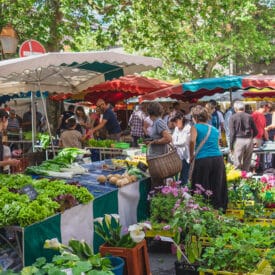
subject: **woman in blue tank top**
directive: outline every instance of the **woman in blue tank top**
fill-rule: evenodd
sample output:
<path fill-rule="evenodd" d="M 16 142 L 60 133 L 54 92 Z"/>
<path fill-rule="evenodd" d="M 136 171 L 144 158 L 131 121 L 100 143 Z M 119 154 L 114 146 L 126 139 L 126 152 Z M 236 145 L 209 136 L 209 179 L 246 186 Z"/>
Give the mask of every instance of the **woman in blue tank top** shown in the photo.
<path fill-rule="evenodd" d="M 226 175 L 223 157 L 218 145 L 219 137 L 219 130 L 208 124 L 209 115 L 206 109 L 202 106 L 198 106 L 192 108 L 191 113 L 194 121 L 194 125 L 191 129 L 190 152 L 190 159 L 194 161 L 194 169 L 191 178 L 192 190 L 197 190 L 196 185 L 201 185 L 206 190 L 211 190 L 213 194 L 211 200 L 212 204 L 215 209 L 222 209 L 225 211 L 227 207 L 228 197 L 227 192 Z M 207 139 L 205 139 L 208 133 L 210 131 Z"/>

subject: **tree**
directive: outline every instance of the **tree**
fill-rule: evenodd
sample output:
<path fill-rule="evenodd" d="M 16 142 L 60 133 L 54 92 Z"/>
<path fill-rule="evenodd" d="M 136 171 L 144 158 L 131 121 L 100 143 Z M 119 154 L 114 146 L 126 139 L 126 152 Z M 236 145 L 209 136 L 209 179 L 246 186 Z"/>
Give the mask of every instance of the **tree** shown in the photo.
<path fill-rule="evenodd" d="M 25 40 L 30 38 L 39 40 L 49 52 L 63 50 L 64 46 L 68 46 L 73 50 L 77 50 L 82 41 L 91 31 L 91 27 L 95 21 L 95 15 L 92 11 L 91 6 L 84 0 L 77 0 L 75 1 L 65 0 L 0 0 L 0 27 L 2 27 L 8 23 L 12 23 L 18 34 L 21 43 Z M 86 44 L 86 49 L 89 49 L 90 45 Z"/>
<path fill-rule="evenodd" d="M 234 62 L 255 62 L 261 59 L 268 62 L 274 57 L 274 46 L 271 42 L 275 34 L 275 25 L 274 6 L 267 1 L 269 5 L 260 3 L 256 0 L 164 0 L 94 0 L 89 2 L 97 12 L 102 15 L 101 22 L 105 22 L 105 29 L 99 27 L 97 31 L 97 41 L 102 45 L 106 46 L 106 40 L 111 45 L 119 42 L 127 51 L 134 52 L 140 51 L 144 54 L 163 58 L 165 65 L 166 74 L 183 80 L 189 78 L 211 77 L 223 72 L 217 65 L 228 67 L 230 60 Z"/>

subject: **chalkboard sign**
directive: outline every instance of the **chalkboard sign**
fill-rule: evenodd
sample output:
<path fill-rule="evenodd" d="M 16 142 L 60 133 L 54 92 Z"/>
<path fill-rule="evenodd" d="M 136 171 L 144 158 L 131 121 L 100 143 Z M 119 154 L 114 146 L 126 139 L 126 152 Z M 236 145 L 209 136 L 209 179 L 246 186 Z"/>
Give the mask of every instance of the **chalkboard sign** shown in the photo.
<path fill-rule="evenodd" d="M 37 191 L 32 187 L 34 186 L 28 185 L 25 186 L 21 189 L 21 193 L 28 195 L 28 196 L 31 201 L 35 199 L 36 199 L 37 195 L 38 195 Z"/>

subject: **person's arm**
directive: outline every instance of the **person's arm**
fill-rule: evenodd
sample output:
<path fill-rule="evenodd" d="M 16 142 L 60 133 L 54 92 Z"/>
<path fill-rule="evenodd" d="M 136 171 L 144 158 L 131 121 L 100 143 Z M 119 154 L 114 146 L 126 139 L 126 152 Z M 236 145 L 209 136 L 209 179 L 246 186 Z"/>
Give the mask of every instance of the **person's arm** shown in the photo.
<path fill-rule="evenodd" d="M 3 167 L 7 165 L 14 166 L 15 166 L 19 165 L 20 161 L 21 160 L 15 159 L 10 158 L 2 161 L 0 161 L 0 166 Z"/>
<path fill-rule="evenodd" d="M 229 120 L 229 130 L 230 146 L 230 151 L 233 151 L 233 146 L 235 141 L 236 135 L 234 124 L 234 118 L 231 116 Z"/>
<path fill-rule="evenodd" d="M 162 133 L 162 137 L 160 139 L 156 139 L 151 142 L 151 144 L 167 144 L 172 142 L 172 137 L 168 130 L 164 130 Z"/>
<path fill-rule="evenodd" d="M 107 121 L 108 120 L 102 119 L 102 121 L 94 128 L 88 131 L 88 133 L 92 134 L 97 131 L 104 127 L 106 125 Z"/>
<path fill-rule="evenodd" d="M 257 136 L 258 134 L 258 130 L 256 126 L 253 118 L 251 117 L 250 123 L 252 131 L 253 138 Z"/>
<path fill-rule="evenodd" d="M 190 163 L 192 162 L 194 158 L 195 148 L 196 141 L 197 137 L 197 131 L 195 127 L 193 126 L 191 127 L 190 136 L 190 143 L 189 147 L 190 153 Z"/>

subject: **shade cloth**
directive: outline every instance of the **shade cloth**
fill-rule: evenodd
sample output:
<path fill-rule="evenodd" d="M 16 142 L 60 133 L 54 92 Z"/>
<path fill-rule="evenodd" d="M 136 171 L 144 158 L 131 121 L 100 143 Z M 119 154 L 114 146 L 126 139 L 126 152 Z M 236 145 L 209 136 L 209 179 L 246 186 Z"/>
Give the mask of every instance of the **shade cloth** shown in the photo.
<path fill-rule="evenodd" d="M 149 93 L 166 88 L 174 86 L 172 84 L 167 82 L 152 78 L 148 78 L 143 76 L 135 75 L 128 75 L 122 77 L 105 82 L 88 88 L 85 93 L 84 99 L 92 102 L 96 102 L 99 97 L 103 99 L 113 103 L 130 98 L 136 96 Z"/>
<path fill-rule="evenodd" d="M 152 93 L 140 97 L 141 101 L 146 100 L 150 100 L 154 99 L 158 97 L 165 97 L 169 96 L 173 98 L 184 100 L 190 100 L 195 98 L 197 99 L 207 95 L 208 96 L 218 93 L 221 93 L 227 90 L 236 90 L 242 88 L 242 76 L 223 76 L 225 77 L 210 78 L 206 78 L 198 79 L 178 85 Z"/>
<path fill-rule="evenodd" d="M 0 94 L 10 94 L 22 92 L 35 91 L 39 90 L 44 91 L 60 93 L 77 93 L 90 87 L 114 78 L 160 67 L 162 63 L 160 59 L 148 57 L 125 54 L 109 51 L 98 51 L 96 52 L 70 52 L 50 53 L 1 61 L 0 64 Z"/>
<path fill-rule="evenodd" d="M 249 75 L 251 76 L 247 76 L 242 79 L 242 85 L 243 89 L 251 88 L 251 87 L 259 89 L 266 88 L 270 88 L 275 89 L 275 75 Z"/>

